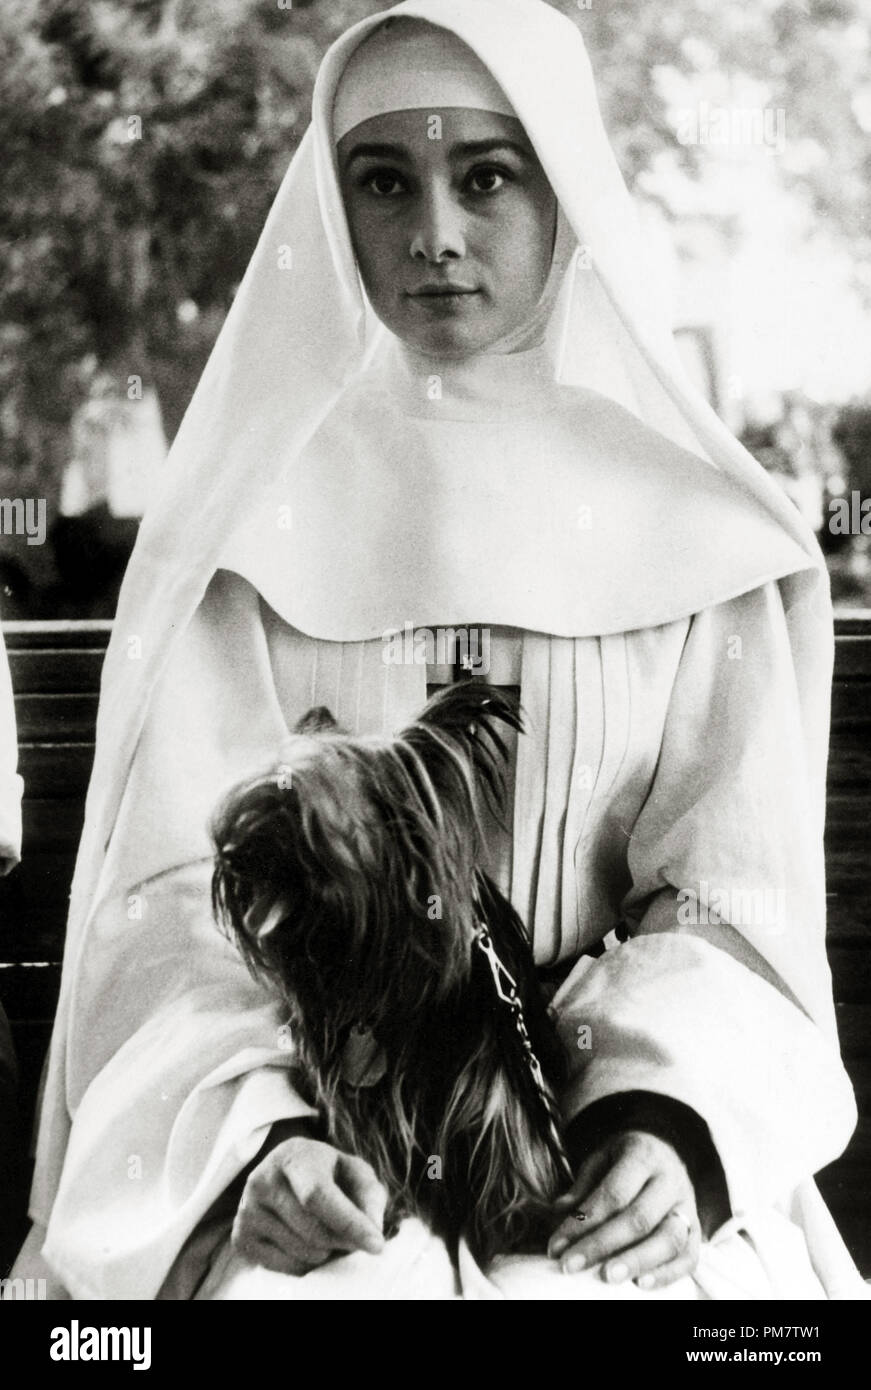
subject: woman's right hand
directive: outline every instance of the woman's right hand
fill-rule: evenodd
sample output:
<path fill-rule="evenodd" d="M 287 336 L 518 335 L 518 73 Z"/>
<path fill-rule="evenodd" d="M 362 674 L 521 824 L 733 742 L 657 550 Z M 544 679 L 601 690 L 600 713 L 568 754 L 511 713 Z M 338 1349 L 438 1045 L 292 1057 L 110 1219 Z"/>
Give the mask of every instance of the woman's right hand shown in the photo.
<path fill-rule="evenodd" d="M 368 1162 L 341 1152 L 325 1142 L 301 1135 L 278 1144 L 249 1174 L 231 1232 L 234 1248 L 248 1261 L 282 1274 L 301 1275 L 327 1261 L 333 1253 L 363 1250 L 376 1255 L 385 1247 L 382 1229 L 387 1194 Z"/>

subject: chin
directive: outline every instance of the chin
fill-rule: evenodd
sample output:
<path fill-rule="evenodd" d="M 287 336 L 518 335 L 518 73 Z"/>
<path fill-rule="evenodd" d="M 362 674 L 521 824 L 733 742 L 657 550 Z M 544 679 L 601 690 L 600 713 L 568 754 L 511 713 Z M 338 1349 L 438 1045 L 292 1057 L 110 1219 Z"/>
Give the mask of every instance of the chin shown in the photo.
<path fill-rule="evenodd" d="M 424 354 L 436 357 L 459 358 L 473 355 L 486 350 L 490 343 L 497 340 L 493 334 L 472 333 L 445 325 L 441 329 L 423 333 L 418 332 L 413 335 L 402 336 L 405 342 Z"/>
<path fill-rule="evenodd" d="M 504 333 L 503 325 L 485 324 L 481 314 L 470 315 L 460 314 L 423 320 L 419 314 L 407 312 L 405 305 L 392 303 L 381 313 L 376 306 L 375 312 L 388 329 L 409 349 L 434 358 L 461 358 L 471 356 L 484 351 Z"/>

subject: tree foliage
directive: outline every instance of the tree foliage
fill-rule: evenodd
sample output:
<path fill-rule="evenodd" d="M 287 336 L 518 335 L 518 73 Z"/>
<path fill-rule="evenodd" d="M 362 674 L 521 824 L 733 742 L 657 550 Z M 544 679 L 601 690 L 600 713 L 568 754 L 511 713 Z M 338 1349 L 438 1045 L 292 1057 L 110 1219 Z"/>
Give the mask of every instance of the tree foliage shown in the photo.
<path fill-rule="evenodd" d="M 367 0 L 237 0 L 14 0 L 0 9 L 0 59 L 3 223 L 0 227 L 0 483 L 5 491 L 38 476 L 41 495 L 52 497 L 67 448 L 67 426 L 76 407 L 110 374 L 121 389 L 131 373 L 157 386 L 170 435 L 174 432 L 255 243 L 283 171 L 307 123 L 314 75 L 327 43 L 351 23 L 383 6 Z M 608 126 L 630 186 L 666 151 L 692 171 L 700 152 L 677 145 L 662 93 L 661 73 L 675 72 L 702 82 L 726 69 L 756 77 L 790 116 L 791 141 L 802 157 L 781 171 L 868 258 L 867 198 L 871 161 L 855 93 L 871 93 L 867 46 L 860 41 L 859 26 L 867 30 L 867 0 L 764 0 L 755 7 L 704 0 L 665 0 L 655 7 L 633 0 L 558 1 L 585 33 Z"/>

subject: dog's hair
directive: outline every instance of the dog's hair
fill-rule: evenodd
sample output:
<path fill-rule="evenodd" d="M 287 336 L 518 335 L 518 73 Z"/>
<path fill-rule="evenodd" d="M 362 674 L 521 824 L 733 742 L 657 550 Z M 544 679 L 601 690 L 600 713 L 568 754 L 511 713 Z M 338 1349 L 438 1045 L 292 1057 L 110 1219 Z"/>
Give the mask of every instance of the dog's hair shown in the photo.
<path fill-rule="evenodd" d="M 564 1053 L 541 995 L 524 926 L 513 908 L 479 866 L 484 840 L 481 797 L 496 815 L 503 801 L 506 748 L 498 728 L 523 729 L 515 703 L 493 687 L 466 680 L 431 698 L 417 720 L 396 737 L 348 736 L 323 708 L 310 711 L 286 745 L 282 766 L 235 788 L 216 815 L 211 828 L 216 854 L 212 891 L 215 912 L 253 972 L 270 980 L 288 1007 L 301 1086 L 323 1116 L 331 1143 L 368 1160 L 388 1191 L 387 1231 L 406 1214 L 419 1214 L 454 1247 L 461 1234 L 481 1261 L 498 1252 L 542 1249 L 549 1235 L 551 1203 L 568 1182 L 552 1098 L 565 1076 Z M 348 1048 L 365 1047 L 381 1061 L 367 1076 L 348 1077 Z M 522 1011 L 499 995 L 508 970 Z"/>

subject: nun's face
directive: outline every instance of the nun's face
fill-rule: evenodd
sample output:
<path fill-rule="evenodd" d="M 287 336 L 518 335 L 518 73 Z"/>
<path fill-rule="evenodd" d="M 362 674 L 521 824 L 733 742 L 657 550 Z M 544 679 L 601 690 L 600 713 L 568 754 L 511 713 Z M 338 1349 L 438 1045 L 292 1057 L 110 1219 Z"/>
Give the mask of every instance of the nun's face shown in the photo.
<path fill-rule="evenodd" d="M 435 355 L 463 356 L 482 351 L 529 320 L 544 291 L 551 265 L 557 217 L 557 201 L 521 123 L 514 118 L 482 111 L 452 108 L 440 111 L 402 110 L 370 119 L 349 132 L 337 145 L 340 181 L 358 265 L 373 308 L 385 325 L 408 345 Z"/>

